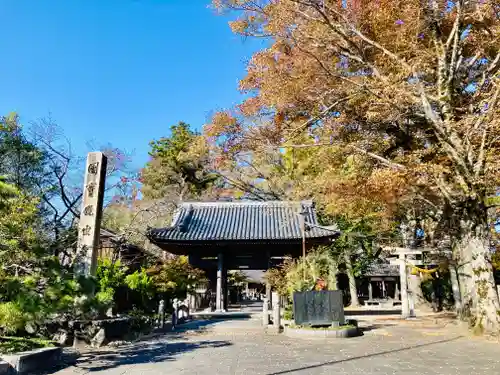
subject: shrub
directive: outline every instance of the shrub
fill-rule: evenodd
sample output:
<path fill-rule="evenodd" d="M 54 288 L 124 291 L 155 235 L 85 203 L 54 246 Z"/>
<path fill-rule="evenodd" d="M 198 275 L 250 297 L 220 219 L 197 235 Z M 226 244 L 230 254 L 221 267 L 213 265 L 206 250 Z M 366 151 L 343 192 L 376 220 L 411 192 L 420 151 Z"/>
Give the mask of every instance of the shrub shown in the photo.
<path fill-rule="evenodd" d="M 291 306 L 287 306 L 284 311 L 283 315 L 283 319 L 288 320 L 292 320 L 294 319 L 293 308 Z"/>
<path fill-rule="evenodd" d="M 8 302 L 4 303 L 0 303 L 0 326 L 4 333 L 9 334 L 13 334 L 23 329 L 27 321 L 27 317 L 22 310 L 19 305 L 13 302 Z"/>
<path fill-rule="evenodd" d="M 49 347 L 53 347 L 54 345 L 52 341 L 34 338 L 32 339 L 17 337 L 0 337 L 0 353 L 3 354 L 17 353 L 18 352 L 27 351 L 39 348 Z"/>

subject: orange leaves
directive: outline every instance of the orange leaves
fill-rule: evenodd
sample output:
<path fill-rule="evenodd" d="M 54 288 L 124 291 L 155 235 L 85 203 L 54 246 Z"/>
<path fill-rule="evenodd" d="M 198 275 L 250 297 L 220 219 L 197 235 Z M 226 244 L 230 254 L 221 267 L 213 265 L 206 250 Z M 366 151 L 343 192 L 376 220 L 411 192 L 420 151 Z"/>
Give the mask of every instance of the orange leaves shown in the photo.
<path fill-rule="evenodd" d="M 388 217 L 413 199 L 417 192 L 435 202 L 446 199 L 446 194 L 438 195 L 442 187 L 458 196 L 471 187 L 481 192 L 499 184 L 500 127 L 492 105 L 500 64 L 492 64 L 499 52 L 500 22 L 493 9 L 494 2 L 462 2 L 461 12 L 452 1 L 423 2 L 419 0 L 348 0 L 345 8 L 341 0 L 306 0 L 254 1 L 220 0 L 220 5 L 239 10 L 233 28 L 239 33 L 261 36 L 263 32 L 271 34 L 270 46 L 254 54 L 248 67 L 246 76 L 240 83 L 240 90 L 253 95 L 233 112 L 223 112 L 215 116 L 206 133 L 218 136 L 225 150 L 261 152 L 261 145 L 289 144 L 297 146 L 325 144 L 325 148 L 296 150 L 295 156 L 300 155 L 300 162 L 293 161 L 294 174 L 306 193 L 313 193 L 333 210 L 344 210 L 353 215 L 368 213 Z M 478 120 L 485 111 L 491 112 L 482 122 Z M 403 165 L 404 171 L 387 166 Z"/>
<path fill-rule="evenodd" d="M 236 118 L 228 111 L 220 111 L 213 116 L 210 124 L 205 125 L 204 130 L 205 135 L 209 137 L 216 137 L 220 136 L 224 134 L 231 134 L 239 132 L 241 128 Z"/>
<path fill-rule="evenodd" d="M 389 205 L 396 205 L 401 202 L 402 202 L 410 187 L 409 183 L 411 182 L 409 179 L 406 171 L 397 170 L 385 168 L 386 169 L 378 169 L 374 171 L 367 181 L 367 185 L 370 186 L 371 196 L 377 196 L 380 200 L 385 202 Z"/>
<path fill-rule="evenodd" d="M 249 24 L 250 23 L 246 20 L 237 20 L 235 21 L 229 22 L 229 25 L 231 29 L 234 33 L 243 34 L 245 34 L 248 28 Z"/>
<path fill-rule="evenodd" d="M 252 116 L 258 113 L 263 106 L 262 105 L 259 97 L 252 97 L 248 99 L 247 99 L 241 104 L 237 106 L 238 110 L 240 111 L 243 116 Z"/>

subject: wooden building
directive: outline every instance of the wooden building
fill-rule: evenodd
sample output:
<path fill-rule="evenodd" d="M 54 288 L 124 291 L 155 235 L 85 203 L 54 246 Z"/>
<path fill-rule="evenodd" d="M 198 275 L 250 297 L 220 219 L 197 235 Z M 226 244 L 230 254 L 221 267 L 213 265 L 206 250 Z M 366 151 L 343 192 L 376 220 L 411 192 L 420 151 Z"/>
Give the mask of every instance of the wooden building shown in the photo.
<path fill-rule="evenodd" d="M 358 280 L 359 285 L 358 288 L 359 297 L 360 301 L 370 301 L 380 299 L 387 299 L 400 300 L 400 282 L 399 267 L 383 260 L 380 261 L 369 266 L 366 272 Z"/>
<path fill-rule="evenodd" d="M 145 264 L 147 257 L 152 256 L 157 257 L 157 255 L 153 254 L 138 246 L 127 242 L 119 235 L 108 229 L 101 228 L 100 232 L 98 256 L 100 258 L 107 258 L 113 260 L 113 261 L 120 260 L 122 264 L 128 266 L 130 270 L 138 269 Z"/>
<path fill-rule="evenodd" d="M 222 311 L 227 309 L 227 270 L 266 270 L 277 265 L 287 256 L 298 257 L 303 253 L 303 242 L 307 250 L 317 245 L 330 243 L 338 234 L 337 230 L 319 226 L 314 205 L 311 201 L 295 202 L 274 201 L 269 202 L 239 201 L 237 202 L 186 202 L 179 207 L 170 226 L 163 228 L 151 229 L 148 233 L 148 237 L 153 244 L 168 252 L 179 255 L 187 255 L 191 264 L 206 271 L 210 284 L 210 288 L 216 296 L 216 310 Z"/>

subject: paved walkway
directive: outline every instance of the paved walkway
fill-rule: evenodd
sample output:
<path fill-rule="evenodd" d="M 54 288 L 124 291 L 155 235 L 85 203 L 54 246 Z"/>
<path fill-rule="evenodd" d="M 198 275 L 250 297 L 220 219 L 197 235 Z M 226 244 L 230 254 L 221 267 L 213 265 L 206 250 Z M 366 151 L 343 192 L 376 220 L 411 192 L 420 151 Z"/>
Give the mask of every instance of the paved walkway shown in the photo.
<path fill-rule="evenodd" d="M 500 344 L 478 339 L 462 337 L 457 330 L 446 328 L 437 328 L 433 325 L 411 324 L 397 324 L 393 321 L 367 321 L 363 323 L 366 330 L 364 336 L 350 339 L 337 339 L 295 340 L 279 335 L 264 335 L 260 326 L 259 315 L 244 321 L 235 320 L 216 322 L 197 322 L 187 326 L 183 331 L 152 340 L 112 350 L 108 349 L 83 356 L 76 366 L 57 372 L 57 375 L 95 374 L 110 375 L 151 375 L 190 374 L 209 375 L 238 374 L 291 375 L 314 374 L 378 375 L 395 374 L 428 375 L 477 374 L 500 374 Z M 202 326 L 203 330 L 193 330 Z"/>

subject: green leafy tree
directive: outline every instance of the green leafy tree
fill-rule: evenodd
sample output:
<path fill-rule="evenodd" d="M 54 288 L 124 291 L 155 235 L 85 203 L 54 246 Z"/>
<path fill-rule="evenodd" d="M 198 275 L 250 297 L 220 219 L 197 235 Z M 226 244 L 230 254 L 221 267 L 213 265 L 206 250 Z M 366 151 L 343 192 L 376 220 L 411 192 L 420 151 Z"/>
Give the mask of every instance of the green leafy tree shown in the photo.
<path fill-rule="evenodd" d="M 12 185 L 6 183 L 0 179 L 0 265 L 4 271 L 14 274 L 31 272 L 36 265 L 37 257 L 41 255 L 42 250 L 38 241 L 36 229 L 39 224 L 37 200 L 20 192 L 17 188 Z"/>
<path fill-rule="evenodd" d="M 116 289 L 124 284 L 127 270 L 127 268 L 121 265 L 121 261 L 113 261 L 107 258 L 98 259 L 98 266 L 96 272 L 96 277 L 98 285 L 98 290 L 95 296 L 96 300 L 101 304 L 103 309 L 108 308 L 113 306 Z"/>
<path fill-rule="evenodd" d="M 187 294 L 195 289 L 199 285 L 206 281 L 205 275 L 203 271 L 193 267 L 185 256 L 179 256 L 167 260 L 162 264 L 151 268 L 147 271 L 159 293 L 163 293 L 171 298 L 185 298 Z"/>
<path fill-rule="evenodd" d="M 339 260 L 337 255 L 333 253 L 331 247 L 320 247 L 308 253 L 304 259 L 304 257 L 294 260 L 287 260 L 280 266 L 276 268 L 268 270 L 265 275 L 265 279 L 282 295 L 287 296 L 292 301 L 294 292 L 313 290 L 320 284 L 329 290 L 337 290 L 337 276 L 339 264 Z"/>
<path fill-rule="evenodd" d="M 156 287 L 151 277 L 147 274 L 147 270 L 143 268 L 139 271 L 135 271 L 135 272 L 126 276 L 125 280 L 125 284 L 129 289 L 138 293 L 141 297 L 142 302 L 142 306 L 145 307 L 148 305 L 148 301 L 153 299 L 156 294 Z"/>
<path fill-rule="evenodd" d="M 188 195 L 197 196 L 206 190 L 216 180 L 216 176 L 209 171 L 209 159 L 208 148 L 203 137 L 191 130 L 190 126 L 184 122 L 180 123 L 171 127 L 171 135 L 156 141 L 151 142 L 150 160 L 142 172 L 142 180 L 143 184 L 142 191 L 146 198 L 165 198 L 175 192 L 182 198 Z"/>
<path fill-rule="evenodd" d="M 242 287 L 247 281 L 248 283 L 248 278 L 243 272 L 236 270 L 232 270 L 228 272 L 228 279 L 227 281 L 229 286 L 240 287 Z"/>
<path fill-rule="evenodd" d="M 41 190 L 48 181 L 46 167 L 48 163 L 47 154 L 27 138 L 21 125 L 17 114 L 12 113 L 7 116 L 0 118 L 0 175 L 6 176 L 6 181 L 26 193 L 30 193 L 34 195 L 41 193 Z"/>

